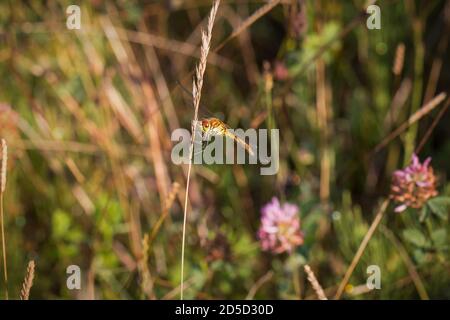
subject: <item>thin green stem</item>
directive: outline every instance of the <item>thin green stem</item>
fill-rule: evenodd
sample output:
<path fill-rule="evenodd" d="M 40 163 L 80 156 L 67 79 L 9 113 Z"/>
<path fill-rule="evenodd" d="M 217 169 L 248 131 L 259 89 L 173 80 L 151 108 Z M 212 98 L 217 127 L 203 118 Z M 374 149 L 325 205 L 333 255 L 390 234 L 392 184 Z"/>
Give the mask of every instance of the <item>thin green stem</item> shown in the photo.
<path fill-rule="evenodd" d="M 414 19 L 413 23 L 414 45 L 415 49 L 414 68 L 414 81 L 412 98 L 411 107 L 411 114 L 413 114 L 418 110 L 421 105 L 422 96 L 423 78 L 423 73 L 425 49 L 422 40 L 423 29 L 421 21 L 417 19 Z M 404 141 L 405 151 L 404 160 L 405 166 L 410 160 L 413 152 L 418 130 L 418 124 L 414 124 L 410 126 L 410 127 L 405 136 L 405 143 Z"/>

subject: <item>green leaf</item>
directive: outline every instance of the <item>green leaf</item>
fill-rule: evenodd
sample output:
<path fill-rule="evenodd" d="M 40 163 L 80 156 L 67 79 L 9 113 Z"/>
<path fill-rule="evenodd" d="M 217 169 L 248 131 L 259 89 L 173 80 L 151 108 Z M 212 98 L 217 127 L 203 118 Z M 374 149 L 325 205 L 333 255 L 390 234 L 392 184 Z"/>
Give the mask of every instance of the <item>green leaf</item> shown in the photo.
<path fill-rule="evenodd" d="M 450 197 L 436 197 L 429 200 L 428 200 L 427 204 L 433 213 L 443 220 L 447 220 L 448 215 L 450 208 Z"/>
<path fill-rule="evenodd" d="M 68 213 L 62 210 L 58 209 L 53 213 L 52 220 L 52 231 L 53 235 L 56 239 L 60 239 L 65 237 L 65 236 L 69 230 L 72 222 L 71 217 Z"/>
<path fill-rule="evenodd" d="M 427 216 L 429 211 L 427 205 L 424 205 L 421 210 L 420 216 L 419 219 L 420 222 L 423 222 Z"/>
<path fill-rule="evenodd" d="M 407 229 L 403 231 L 403 236 L 406 240 L 415 245 L 419 247 L 425 247 L 426 245 L 426 239 L 422 233 L 419 230 L 415 229 Z"/>
<path fill-rule="evenodd" d="M 285 269 L 286 267 L 286 270 L 291 272 L 297 269 L 302 265 L 306 263 L 306 260 L 304 256 L 300 254 L 295 253 L 291 255 L 290 255 L 286 262 Z"/>
<path fill-rule="evenodd" d="M 424 263 L 426 260 L 426 259 L 425 255 L 421 249 L 415 249 L 413 253 L 414 258 L 417 262 L 419 265 Z"/>
<path fill-rule="evenodd" d="M 447 232 L 445 228 L 441 228 L 432 232 L 431 237 L 433 241 L 433 242 L 437 247 L 441 247 L 446 245 Z"/>

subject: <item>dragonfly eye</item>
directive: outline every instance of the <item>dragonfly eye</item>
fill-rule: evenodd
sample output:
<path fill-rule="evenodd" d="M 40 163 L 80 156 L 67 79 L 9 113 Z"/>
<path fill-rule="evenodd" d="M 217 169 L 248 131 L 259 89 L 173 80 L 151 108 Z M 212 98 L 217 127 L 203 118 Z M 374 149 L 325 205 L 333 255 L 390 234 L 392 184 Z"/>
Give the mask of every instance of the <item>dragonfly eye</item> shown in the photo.
<path fill-rule="evenodd" d="M 209 121 L 205 120 L 202 121 L 202 126 L 205 128 L 209 128 Z"/>

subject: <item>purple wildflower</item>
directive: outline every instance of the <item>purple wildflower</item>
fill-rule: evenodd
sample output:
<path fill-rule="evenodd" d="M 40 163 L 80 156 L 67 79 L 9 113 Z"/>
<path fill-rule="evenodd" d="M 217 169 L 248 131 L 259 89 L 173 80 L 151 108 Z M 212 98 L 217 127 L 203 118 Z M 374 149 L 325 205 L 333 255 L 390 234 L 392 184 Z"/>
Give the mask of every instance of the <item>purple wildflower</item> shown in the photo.
<path fill-rule="evenodd" d="M 433 168 L 430 166 L 431 158 L 429 157 L 421 164 L 416 154 L 412 154 L 411 164 L 402 170 L 398 170 L 393 173 L 390 198 L 399 203 L 399 204 L 395 209 L 396 212 L 403 212 L 407 207 L 416 208 L 421 208 L 427 200 L 437 195 L 436 186 L 436 178 L 433 172 Z"/>
<path fill-rule="evenodd" d="M 274 197 L 271 202 L 265 205 L 262 209 L 261 226 L 258 232 L 258 236 L 263 250 L 270 251 L 277 254 L 287 251 L 292 252 L 295 247 L 304 243 L 303 234 L 300 229 L 300 220 L 298 216 L 299 210 L 298 206 L 288 203 L 286 203 L 281 206 L 279 200 Z"/>

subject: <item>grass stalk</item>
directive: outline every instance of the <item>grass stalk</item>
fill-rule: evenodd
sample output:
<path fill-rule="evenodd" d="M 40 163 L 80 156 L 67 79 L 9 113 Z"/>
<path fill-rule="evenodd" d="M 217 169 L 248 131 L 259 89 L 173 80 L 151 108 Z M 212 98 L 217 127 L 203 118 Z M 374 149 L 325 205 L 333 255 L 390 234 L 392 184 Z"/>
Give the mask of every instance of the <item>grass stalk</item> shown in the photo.
<path fill-rule="evenodd" d="M 375 231 L 380 223 L 389 203 L 389 200 L 385 200 L 380 207 L 369 229 L 359 247 L 349 267 L 346 272 L 342 281 L 339 286 L 339 287 L 335 296 L 335 300 L 339 300 L 351 276 L 367 246 Z"/>
<path fill-rule="evenodd" d="M 411 126 L 428 114 L 443 101 L 444 101 L 447 96 L 446 92 L 442 92 L 437 95 L 431 100 L 424 105 L 413 114 L 403 123 L 383 139 L 373 150 L 371 154 L 372 155 L 378 152 L 391 142 L 395 138 L 406 130 Z"/>
<path fill-rule="evenodd" d="M 6 246 L 4 226 L 4 193 L 6 188 L 7 154 L 8 156 L 6 140 L 2 139 L 1 141 L 2 151 L 1 175 L 0 182 L 0 218 L 1 228 L 2 244 L 3 266 L 4 273 L 5 291 L 5 298 L 9 300 L 8 287 L 8 278 L 7 265 L 6 250 Z"/>
<path fill-rule="evenodd" d="M 207 30 L 202 32 L 202 36 L 201 55 L 199 64 L 197 65 L 193 83 L 193 92 L 194 118 L 192 128 L 192 135 L 190 147 L 189 162 L 186 185 L 183 221 L 182 244 L 181 263 L 180 286 L 180 299 L 183 300 L 184 294 L 184 272 L 185 250 L 187 215 L 187 210 L 190 180 L 192 168 L 192 161 L 194 141 L 196 134 L 198 115 L 198 111 L 200 104 L 201 92 L 203 85 L 203 78 L 206 68 L 208 53 L 209 53 L 212 35 L 212 31 L 216 14 L 219 6 L 220 0 L 215 0 L 211 9 L 208 21 Z"/>
<path fill-rule="evenodd" d="M 318 281 L 309 265 L 306 264 L 304 267 L 305 273 L 306 271 L 308 281 L 309 281 L 317 295 L 320 300 L 328 300 L 326 296 L 322 287 Z"/>
<path fill-rule="evenodd" d="M 26 276 L 25 276 L 24 280 L 20 294 L 20 299 L 23 300 L 29 300 L 30 291 L 33 284 L 35 269 L 35 264 L 33 260 L 30 260 L 28 264 Z"/>

